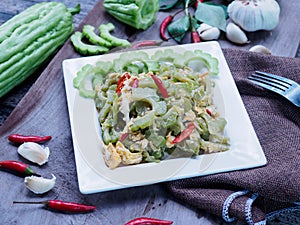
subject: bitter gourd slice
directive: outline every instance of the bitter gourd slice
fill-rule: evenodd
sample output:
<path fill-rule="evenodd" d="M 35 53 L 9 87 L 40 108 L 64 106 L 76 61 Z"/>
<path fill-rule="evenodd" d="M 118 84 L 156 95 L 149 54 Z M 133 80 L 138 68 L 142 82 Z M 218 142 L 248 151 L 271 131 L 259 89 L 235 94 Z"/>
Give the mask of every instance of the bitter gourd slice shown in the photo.
<path fill-rule="evenodd" d="M 106 24 L 102 24 L 99 26 L 100 36 L 111 43 L 114 46 L 118 46 L 129 47 L 131 45 L 127 40 L 123 39 L 114 36 L 109 32 L 112 32 L 115 28 L 115 27 L 112 23 L 108 23 Z"/>
<path fill-rule="evenodd" d="M 98 45 L 107 47 L 111 47 L 113 45 L 110 42 L 104 39 L 95 33 L 95 27 L 91 25 L 84 25 L 82 30 L 83 36 L 84 36 L 88 39 L 90 43 Z"/>
<path fill-rule="evenodd" d="M 87 44 L 83 42 L 82 41 L 83 35 L 81 32 L 77 31 L 71 37 L 71 41 L 76 51 L 83 55 L 94 55 L 108 52 L 109 50 L 107 47 L 96 45 Z"/>

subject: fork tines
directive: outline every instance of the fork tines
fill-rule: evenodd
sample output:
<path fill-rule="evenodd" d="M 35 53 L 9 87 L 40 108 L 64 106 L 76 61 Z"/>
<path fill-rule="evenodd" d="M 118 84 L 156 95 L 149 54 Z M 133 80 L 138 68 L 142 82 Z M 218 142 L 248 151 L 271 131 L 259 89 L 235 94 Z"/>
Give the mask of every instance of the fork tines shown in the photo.
<path fill-rule="evenodd" d="M 259 71 L 255 71 L 255 73 L 251 74 L 248 78 L 253 82 L 267 89 L 271 89 L 272 91 L 283 92 L 290 88 L 293 84 L 293 81 L 290 80 L 286 78 L 276 75 Z"/>
<path fill-rule="evenodd" d="M 259 71 L 255 71 L 255 73 L 254 73 L 249 76 L 248 75 L 249 80 L 257 85 L 281 95 L 298 107 L 300 107 L 300 85 L 294 81 L 290 79 L 276 75 L 263 72 Z"/>

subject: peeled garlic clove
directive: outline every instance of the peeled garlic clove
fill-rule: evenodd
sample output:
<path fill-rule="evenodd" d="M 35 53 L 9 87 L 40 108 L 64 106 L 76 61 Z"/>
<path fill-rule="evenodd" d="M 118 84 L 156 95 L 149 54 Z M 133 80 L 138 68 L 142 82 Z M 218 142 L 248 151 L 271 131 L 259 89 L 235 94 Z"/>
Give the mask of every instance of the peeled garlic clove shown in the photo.
<path fill-rule="evenodd" d="M 200 34 L 205 31 L 210 29 L 213 28 L 213 27 L 205 23 L 201 23 L 197 29 L 197 32 Z"/>
<path fill-rule="evenodd" d="M 18 147 L 18 153 L 26 159 L 30 161 L 38 164 L 41 165 L 45 164 L 48 160 L 49 154 L 49 148 L 47 147 L 45 147 L 33 142 L 26 142 L 24 143 Z"/>
<path fill-rule="evenodd" d="M 260 53 L 267 54 L 271 55 L 271 51 L 269 49 L 262 45 L 256 45 L 254 46 L 249 49 L 249 51 L 256 52 Z"/>
<path fill-rule="evenodd" d="M 246 35 L 238 26 L 231 22 L 227 25 L 226 30 L 226 37 L 232 42 L 238 44 L 244 44 L 249 43 L 248 39 Z"/>
<path fill-rule="evenodd" d="M 201 39 L 204 40 L 208 41 L 209 40 L 217 40 L 219 38 L 220 34 L 220 30 L 218 28 L 210 26 L 210 25 L 203 23 L 198 27 L 197 32 L 198 32 Z"/>
<path fill-rule="evenodd" d="M 201 39 L 206 40 L 217 40 L 219 38 L 220 34 L 220 30 L 218 28 L 214 27 L 212 28 L 207 30 L 203 32 L 199 35 Z"/>
<path fill-rule="evenodd" d="M 52 174 L 52 179 L 48 179 L 41 177 L 34 176 L 26 177 L 25 177 L 24 181 L 25 185 L 28 189 L 36 194 L 42 194 L 47 192 L 51 190 L 55 185 L 56 181 L 56 177 Z"/>

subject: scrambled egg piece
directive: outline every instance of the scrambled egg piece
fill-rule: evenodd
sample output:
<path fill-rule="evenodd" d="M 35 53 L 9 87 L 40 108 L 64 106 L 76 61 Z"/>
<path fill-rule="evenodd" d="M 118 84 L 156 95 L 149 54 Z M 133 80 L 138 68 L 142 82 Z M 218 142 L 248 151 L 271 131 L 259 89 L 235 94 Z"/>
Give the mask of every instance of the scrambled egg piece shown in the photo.
<path fill-rule="evenodd" d="M 107 166 L 112 169 L 118 167 L 122 160 L 120 156 L 116 150 L 116 149 L 112 143 L 109 143 L 106 147 L 106 144 L 103 149 L 103 157 Z"/>
<path fill-rule="evenodd" d="M 124 146 L 121 142 L 118 141 L 115 147 L 112 143 L 110 143 L 106 146 L 104 146 L 103 153 L 105 162 L 107 166 L 111 169 L 113 169 L 117 167 L 122 163 L 127 165 L 130 164 L 137 164 L 141 162 L 142 160 L 142 153 L 138 152 L 139 153 L 133 153 L 131 152 L 126 148 Z"/>
<path fill-rule="evenodd" d="M 126 148 L 124 146 L 121 142 L 118 141 L 116 145 L 116 149 L 117 153 L 121 156 L 123 164 L 137 164 L 141 162 L 142 160 L 142 154 L 140 152 L 134 153 L 131 152 Z"/>

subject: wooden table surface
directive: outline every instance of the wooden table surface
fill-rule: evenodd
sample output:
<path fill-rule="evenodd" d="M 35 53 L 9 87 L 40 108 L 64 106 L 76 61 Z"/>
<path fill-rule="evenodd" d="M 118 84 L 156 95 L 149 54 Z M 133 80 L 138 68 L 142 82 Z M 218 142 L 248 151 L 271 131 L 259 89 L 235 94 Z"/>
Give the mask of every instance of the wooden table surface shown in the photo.
<path fill-rule="evenodd" d="M 113 225 L 122 224 L 132 218 L 139 216 L 159 217 L 174 220 L 176 224 L 224 224 L 221 219 L 214 217 L 203 211 L 198 211 L 177 202 L 168 195 L 159 184 L 142 187 L 132 188 L 116 191 L 85 196 L 80 193 L 76 185 L 76 171 L 68 165 L 65 166 L 71 170 L 68 174 L 72 177 L 65 177 L 61 173 L 59 178 L 64 178 L 65 183 L 60 185 L 61 190 L 57 190 L 49 196 L 35 196 L 29 193 L 23 188 L 19 178 L 14 178 L 0 171 L 0 190 L 2 193 L 0 196 L 1 205 L 0 203 L 1 224 L 115 224 Z M 220 39 L 219 42 L 222 48 L 238 48 L 248 50 L 251 46 L 259 44 L 265 45 L 272 51 L 273 55 L 291 57 L 299 57 L 300 30 L 300 26 L 298 22 L 298 13 L 300 10 L 300 1 L 287 1 L 279 0 L 281 11 L 280 23 L 278 27 L 271 32 L 262 31 L 248 34 L 251 43 L 243 46 L 237 46 L 230 43 L 224 38 Z M 0 99 L 0 125 L 3 125 L 0 138 L 1 145 L 7 145 L 4 135 L 15 128 L 24 129 L 27 118 L 24 118 L 25 122 L 17 122 L 23 118 L 14 118 L 15 115 L 22 115 L 17 112 L 19 103 L 24 97 L 26 103 L 26 93 L 30 92 L 30 89 L 47 66 L 47 64 L 28 79 L 5 96 Z M 60 197 L 60 192 L 67 193 L 63 197 L 68 200 L 84 200 L 97 204 L 97 213 L 93 214 L 79 215 L 58 214 L 34 207 L 28 207 L 12 206 L 12 201 L 15 200 L 55 197 Z M 146 31 L 134 31 L 126 27 L 113 19 L 106 14 L 100 15 L 92 15 L 98 22 L 113 21 L 118 29 L 117 34 L 132 41 L 136 41 L 146 39 L 159 39 L 158 27 L 160 23 L 167 13 L 159 12 L 156 23 Z M 0 11 L 0 24 L 1 24 L 35 3 L 42 2 L 42 0 L 2 0 Z M 88 14 L 98 2 L 97 0 L 79 0 L 75 2 L 81 3 L 81 13 L 74 16 L 74 24 L 79 30 L 82 26 L 82 23 Z M 52 131 L 58 136 L 66 131 L 69 140 L 61 140 L 57 136 L 57 141 L 61 141 L 63 146 L 71 146 L 70 130 L 68 121 L 62 121 L 62 124 L 56 121 L 52 121 L 57 123 L 57 130 Z M 74 156 L 71 148 L 66 153 L 66 159 L 70 160 L 72 166 L 74 167 Z M 65 3 L 69 8 L 75 5 L 74 1 L 68 0 L 56 0 Z M 2 152 L 0 154 L 1 160 L 8 155 L 13 157 L 13 153 Z M 29 130 L 35 129 L 39 125 L 32 121 L 33 128 L 25 128 Z M 73 192 L 64 192 L 64 188 L 69 189 L 73 187 Z M 62 163 L 62 159 L 53 159 L 54 162 Z M 65 94 L 59 94 L 59 97 L 65 98 Z M 65 127 L 69 130 L 59 130 Z M 63 89 L 63 84 L 61 84 L 60 89 Z M 50 164 L 49 168 L 55 168 Z M 26 126 L 31 126 L 28 122 Z M 44 130 L 40 126 L 38 129 Z M 24 106 L 24 102 L 20 105 Z M 66 110 L 66 106 L 62 110 Z M 42 119 L 46 119 L 41 115 Z M 12 145 L 9 148 L 13 149 Z"/>

